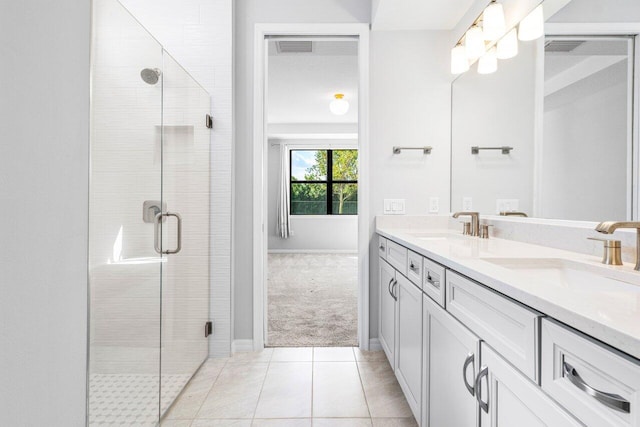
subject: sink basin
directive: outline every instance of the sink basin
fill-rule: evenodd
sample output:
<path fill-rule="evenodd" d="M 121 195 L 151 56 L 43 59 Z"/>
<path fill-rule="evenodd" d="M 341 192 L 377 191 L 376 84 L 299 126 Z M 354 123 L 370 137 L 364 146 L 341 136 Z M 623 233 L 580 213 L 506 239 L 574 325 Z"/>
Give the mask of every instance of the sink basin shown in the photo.
<path fill-rule="evenodd" d="M 482 258 L 483 261 L 517 272 L 526 276 L 530 281 L 541 284 L 549 284 L 565 288 L 584 291 L 627 291 L 640 292 L 640 273 L 636 274 L 626 271 L 615 270 L 594 265 L 556 258 Z"/>

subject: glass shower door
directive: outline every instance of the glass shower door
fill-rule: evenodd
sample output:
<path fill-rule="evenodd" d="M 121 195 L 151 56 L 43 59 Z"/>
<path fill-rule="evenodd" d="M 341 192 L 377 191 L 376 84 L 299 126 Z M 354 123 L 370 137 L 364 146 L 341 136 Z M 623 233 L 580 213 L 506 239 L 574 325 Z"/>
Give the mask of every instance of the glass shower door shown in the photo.
<path fill-rule="evenodd" d="M 205 326 L 209 316 L 209 170 L 210 132 L 206 125 L 206 117 L 210 110 L 210 95 L 165 51 L 163 55 L 163 120 L 162 133 L 163 159 L 162 190 L 166 216 L 162 224 L 162 250 L 168 253 L 162 266 L 161 355 L 161 414 L 163 414 L 208 355 L 208 341 L 205 335 Z"/>
<path fill-rule="evenodd" d="M 164 260 L 154 248 L 154 216 L 162 207 L 162 146 L 161 135 L 162 113 L 162 48 L 116 0 L 94 1 L 92 52 L 91 149 L 89 269 L 90 328 L 89 335 L 89 425 L 122 425 L 155 426 L 159 419 L 160 397 L 160 332 L 161 266 Z"/>

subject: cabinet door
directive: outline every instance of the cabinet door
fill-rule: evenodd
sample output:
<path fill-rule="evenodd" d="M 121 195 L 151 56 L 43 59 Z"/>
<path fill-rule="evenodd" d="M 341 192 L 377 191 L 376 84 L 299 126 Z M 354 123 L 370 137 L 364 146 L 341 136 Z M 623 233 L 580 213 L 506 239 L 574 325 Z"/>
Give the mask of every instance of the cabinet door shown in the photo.
<path fill-rule="evenodd" d="M 385 261 L 379 258 L 380 267 L 379 276 L 380 280 L 379 293 L 380 300 L 379 321 L 379 337 L 380 343 L 393 369 L 395 370 L 395 329 L 396 303 L 392 288 L 395 287 L 395 281 L 396 271 Z"/>
<path fill-rule="evenodd" d="M 485 343 L 481 345 L 481 369 L 476 386 L 481 407 L 481 427 L 517 426 L 522 427 L 577 427 L 582 425 L 544 393 L 539 387 L 509 364 Z"/>
<path fill-rule="evenodd" d="M 421 407 L 422 351 L 422 292 L 410 281 L 401 274 L 397 274 L 396 295 L 398 299 L 397 304 L 396 369 L 396 376 L 411 409 L 416 419 L 420 420 Z"/>
<path fill-rule="evenodd" d="M 423 427 L 470 427 L 477 426 L 479 421 L 478 406 L 474 396 L 473 384 L 479 360 L 480 341 L 476 336 L 428 297 L 423 296 L 423 354 L 425 355 L 423 365 Z"/>

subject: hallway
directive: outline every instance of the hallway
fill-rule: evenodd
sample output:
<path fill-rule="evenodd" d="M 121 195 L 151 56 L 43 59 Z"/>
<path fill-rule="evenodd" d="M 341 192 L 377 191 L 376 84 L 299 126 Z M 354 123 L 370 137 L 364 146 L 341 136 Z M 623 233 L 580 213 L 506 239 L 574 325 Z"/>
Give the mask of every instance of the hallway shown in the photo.
<path fill-rule="evenodd" d="M 259 353 L 239 353 L 228 359 L 209 359 L 195 376 L 171 409 L 161 425 L 166 427 L 253 426 L 285 426 L 289 427 L 334 426 L 408 427 L 416 424 L 394 375 L 382 351 L 366 352 L 351 347 L 317 348 L 269 348 Z"/>

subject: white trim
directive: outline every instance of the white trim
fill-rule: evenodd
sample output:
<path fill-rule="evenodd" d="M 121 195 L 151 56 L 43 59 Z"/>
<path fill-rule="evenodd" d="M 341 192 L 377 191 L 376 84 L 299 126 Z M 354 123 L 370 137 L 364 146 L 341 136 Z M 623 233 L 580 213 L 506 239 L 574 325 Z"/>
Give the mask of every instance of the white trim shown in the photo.
<path fill-rule="evenodd" d="M 347 254 L 358 255 L 358 250 L 341 249 L 269 249 L 267 253 L 274 254 L 335 254 Z"/>
<path fill-rule="evenodd" d="M 371 338 L 369 341 L 369 351 L 379 351 L 383 350 L 382 346 L 378 338 Z"/>
<path fill-rule="evenodd" d="M 254 34 L 253 161 L 253 336 L 253 350 L 263 349 L 266 341 L 266 294 L 265 289 L 267 278 L 266 264 L 268 235 L 265 224 L 267 217 L 267 204 L 262 202 L 267 200 L 266 158 L 265 153 L 268 148 L 267 130 L 265 116 L 267 61 L 267 42 L 264 37 L 271 35 L 294 36 L 357 36 L 359 43 L 358 55 L 359 71 L 359 101 L 358 139 L 359 161 L 358 212 L 358 339 L 362 350 L 369 350 L 369 170 L 369 24 L 256 24 Z"/>
<path fill-rule="evenodd" d="M 232 342 L 231 349 L 232 355 L 233 353 L 244 352 L 249 352 L 254 351 L 254 343 L 252 339 L 237 339 L 239 340 L 233 340 Z"/>

